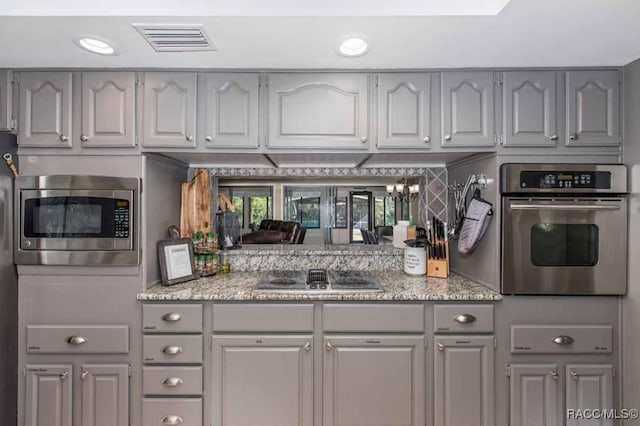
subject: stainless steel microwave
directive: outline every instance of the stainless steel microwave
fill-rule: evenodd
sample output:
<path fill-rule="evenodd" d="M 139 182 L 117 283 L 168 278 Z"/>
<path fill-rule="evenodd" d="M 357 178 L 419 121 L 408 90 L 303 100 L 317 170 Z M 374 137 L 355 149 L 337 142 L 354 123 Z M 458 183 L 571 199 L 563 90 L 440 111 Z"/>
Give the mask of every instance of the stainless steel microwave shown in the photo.
<path fill-rule="evenodd" d="M 16 177 L 15 203 L 16 213 L 15 263 L 37 265 L 136 265 L 140 264 L 139 229 L 140 180 L 136 178 L 125 178 L 77 175 L 54 175 L 50 176 Z"/>

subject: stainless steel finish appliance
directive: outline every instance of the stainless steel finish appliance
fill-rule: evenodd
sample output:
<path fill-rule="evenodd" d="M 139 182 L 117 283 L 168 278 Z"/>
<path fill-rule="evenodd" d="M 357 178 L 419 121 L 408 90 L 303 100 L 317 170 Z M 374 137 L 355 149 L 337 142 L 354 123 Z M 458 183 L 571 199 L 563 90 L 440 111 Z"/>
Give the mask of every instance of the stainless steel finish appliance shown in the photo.
<path fill-rule="evenodd" d="M 319 294 L 353 292 L 384 292 L 380 286 L 378 280 L 369 273 L 365 271 L 327 271 L 323 269 L 311 269 L 306 271 L 277 270 L 266 272 L 259 281 L 256 290 L 286 293 L 300 293 L 298 292 Z"/>
<path fill-rule="evenodd" d="M 136 265 L 140 263 L 139 240 L 140 179 L 136 178 L 122 178 L 99 176 L 55 175 L 50 176 L 20 177 L 16 179 L 16 208 L 15 263 L 20 264 L 63 265 Z"/>
<path fill-rule="evenodd" d="M 501 166 L 502 224 L 501 288 L 503 294 L 594 295 L 624 295 L 627 287 L 627 173 L 625 165 L 543 164 L 505 164 Z"/>

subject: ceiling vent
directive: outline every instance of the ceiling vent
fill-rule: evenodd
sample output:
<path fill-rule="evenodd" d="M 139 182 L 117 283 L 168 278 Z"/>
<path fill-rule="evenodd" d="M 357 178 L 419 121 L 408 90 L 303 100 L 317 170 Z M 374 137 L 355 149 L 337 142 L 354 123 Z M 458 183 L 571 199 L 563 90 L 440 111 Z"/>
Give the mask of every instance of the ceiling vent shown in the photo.
<path fill-rule="evenodd" d="M 192 51 L 217 50 L 205 31 L 203 24 L 132 24 L 137 31 L 145 38 L 156 51 L 161 52 L 177 52 Z"/>

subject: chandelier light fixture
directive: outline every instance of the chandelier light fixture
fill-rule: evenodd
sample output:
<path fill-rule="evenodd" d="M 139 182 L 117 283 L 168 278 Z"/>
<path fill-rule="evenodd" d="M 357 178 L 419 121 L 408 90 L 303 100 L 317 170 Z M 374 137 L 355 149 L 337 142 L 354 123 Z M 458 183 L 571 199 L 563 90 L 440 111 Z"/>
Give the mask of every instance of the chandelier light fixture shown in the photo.
<path fill-rule="evenodd" d="M 403 201 L 412 201 L 416 199 L 418 195 L 419 191 L 419 184 L 408 184 L 407 179 L 403 178 L 401 183 L 391 184 L 386 185 L 386 190 L 389 195 L 394 197 L 402 202 Z"/>

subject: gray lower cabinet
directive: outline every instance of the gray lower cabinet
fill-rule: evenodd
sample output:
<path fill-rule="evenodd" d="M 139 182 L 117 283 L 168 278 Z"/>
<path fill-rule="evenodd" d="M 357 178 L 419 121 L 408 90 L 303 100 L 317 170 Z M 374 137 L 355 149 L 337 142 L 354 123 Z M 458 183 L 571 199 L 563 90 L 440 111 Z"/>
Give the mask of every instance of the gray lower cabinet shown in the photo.
<path fill-rule="evenodd" d="M 72 365 L 29 364 L 25 368 L 26 381 L 25 412 L 25 426 L 72 426 L 72 397 L 73 369 Z"/>
<path fill-rule="evenodd" d="M 495 73 L 487 71 L 479 72 L 444 72 L 441 76 L 441 95 L 442 147 L 486 147 L 495 146 L 495 112 L 494 97 Z"/>
<path fill-rule="evenodd" d="M 609 410 L 613 409 L 613 366 L 610 364 L 568 364 L 566 367 L 566 374 L 565 378 L 566 386 L 566 404 L 567 414 L 572 410 L 575 414 L 579 409 L 583 414 L 587 410 Z M 593 424 L 594 420 L 582 418 L 567 415 L 567 420 L 566 426 L 584 426 Z M 598 424 L 602 426 L 611 426 L 614 424 L 612 419 L 601 419 Z"/>
<path fill-rule="evenodd" d="M 602 146 L 617 145 L 621 143 L 620 134 L 620 90 L 621 80 L 619 71 L 595 70 L 587 71 L 570 71 L 566 73 L 566 98 L 567 132 L 566 145 L 571 146 Z"/>
<path fill-rule="evenodd" d="M 35 147 L 70 148 L 72 144 L 72 72 L 22 72 L 19 78 L 20 128 L 18 136 L 18 144 L 23 147 Z"/>
<path fill-rule="evenodd" d="M 378 114 L 377 119 L 378 125 L 377 144 L 378 148 L 414 148 L 425 149 L 430 148 L 434 130 L 431 118 L 432 109 L 431 105 L 432 97 L 431 88 L 433 79 L 436 75 L 425 73 L 391 73 L 376 75 L 376 84 L 378 100 Z"/>
<path fill-rule="evenodd" d="M 136 146 L 135 129 L 135 72 L 82 72 L 82 86 L 80 100 L 82 106 L 81 113 L 81 132 L 79 139 L 83 147 L 132 147 Z"/>
<path fill-rule="evenodd" d="M 369 75 L 362 73 L 276 73 L 268 75 L 268 148 L 287 148 L 354 149 L 365 150 L 369 148 Z"/>
<path fill-rule="evenodd" d="M 213 369 L 212 410 L 214 426 L 273 425 L 284 426 L 313 426 L 313 337 L 309 335 L 259 335 L 214 335 L 212 342 L 212 363 Z"/>
<path fill-rule="evenodd" d="M 510 426 L 535 426 L 539 425 L 552 426 L 562 425 L 561 400 L 561 383 L 557 364 L 515 364 L 510 366 Z"/>
<path fill-rule="evenodd" d="M 425 373 L 424 336 L 401 336 L 373 335 L 359 336 L 325 335 L 324 340 L 323 379 L 323 426 L 357 425 L 368 426 L 380 425 L 391 426 L 420 426 L 425 424 L 424 379 Z"/>
<path fill-rule="evenodd" d="M 143 147 L 164 147 L 187 148 L 195 147 L 196 121 L 196 73 L 186 72 L 149 72 L 144 74 L 143 117 Z"/>
<path fill-rule="evenodd" d="M 524 71 L 520 72 L 505 72 L 503 79 L 503 145 L 509 147 L 518 147 L 553 146 L 557 144 L 558 136 L 556 122 L 556 73 L 552 71 Z"/>
<path fill-rule="evenodd" d="M 198 139 L 208 148 L 259 148 L 259 98 L 260 87 L 258 73 L 208 73 L 199 75 L 198 114 Z"/>
<path fill-rule="evenodd" d="M 127 426 L 129 422 L 129 365 L 107 365 L 85 364 L 80 372 L 82 401 L 82 426 Z"/>
<path fill-rule="evenodd" d="M 8 70 L 0 70 L 0 131 L 5 131 L 14 130 L 15 125 L 12 120 L 12 89 L 13 73 Z"/>
<path fill-rule="evenodd" d="M 435 426 L 495 426 L 494 417 L 495 413 L 494 402 L 494 347 L 495 341 L 493 336 L 449 336 L 435 338 L 434 392 L 434 408 Z"/>

